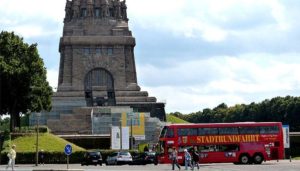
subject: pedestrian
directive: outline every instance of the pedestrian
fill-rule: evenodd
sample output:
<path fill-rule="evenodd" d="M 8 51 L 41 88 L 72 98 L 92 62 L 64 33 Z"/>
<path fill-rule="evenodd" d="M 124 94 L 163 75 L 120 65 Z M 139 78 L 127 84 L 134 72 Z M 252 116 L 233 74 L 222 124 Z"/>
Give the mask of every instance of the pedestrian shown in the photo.
<path fill-rule="evenodd" d="M 16 156 L 16 151 L 15 150 L 16 146 L 14 145 L 12 145 L 12 147 L 8 153 L 7 156 L 9 159 L 6 169 L 6 171 L 9 167 L 10 165 L 12 167 L 12 171 L 14 171 L 14 168 Z"/>
<path fill-rule="evenodd" d="M 191 156 L 187 149 L 184 149 L 185 163 L 185 170 L 188 170 L 188 165 L 191 169 L 192 171 L 193 169 L 193 167 L 191 163 Z"/>
<path fill-rule="evenodd" d="M 172 170 L 176 169 L 175 168 L 175 164 L 177 166 L 179 170 L 181 169 L 178 163 L 178 153 L 175 147 L 173 147 L 170 157 L 170 158 L 172 162 Z"/>
<path fill-rule="evenodd" d="M 197 166 L 198 171 L 200 167 L 199 164 L 199 154 L 196 146 L 195 145 L 194 150 L 193 148 L 191 155 L 192 153 L 192 163 L 193 167 Z"/>
<path fill-rule="evenodd" d="M 42 148 L 41 151 L 39 153 L 39 160 L 40 164 L 43 164 L 44 166 L 44 151 Z"/>
<path fill-rule="evenodd" d="M 148 146 L 147 144 L 144 148 L 144 152 L 148 152 L 149 150 Z"/>

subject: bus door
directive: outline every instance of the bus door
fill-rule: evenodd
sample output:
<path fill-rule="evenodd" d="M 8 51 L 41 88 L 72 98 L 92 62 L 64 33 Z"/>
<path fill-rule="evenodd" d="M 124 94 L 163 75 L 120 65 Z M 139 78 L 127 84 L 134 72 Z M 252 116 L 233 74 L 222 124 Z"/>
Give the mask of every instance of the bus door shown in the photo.
<path fill-rule="evenodd" d="M 279 159 L 279 149 L 277 145 L 276 147 L 277 143 L 270 143 L 267 145 L 269 149 L 268 149 L 270 152 L 270 158 L 273 160 Z"/>
<path fill-rule="evenodd" d="M 159 141 L 159 150 L 160 148 L 159 153 L 160 151 L 159 159 L 159 163 L 169 163 L 171 162 L 170 157 L 172 150 L 172 149 L 174 145 L 174 141 L 166 140 L 168 141 Z"/>
<path fill-rule="evenodd" d="M 279 155 L 278 148 L 274 147 L 275 148 L 271 148 L 271 158 L 274 159 L 279 159 Z"/>

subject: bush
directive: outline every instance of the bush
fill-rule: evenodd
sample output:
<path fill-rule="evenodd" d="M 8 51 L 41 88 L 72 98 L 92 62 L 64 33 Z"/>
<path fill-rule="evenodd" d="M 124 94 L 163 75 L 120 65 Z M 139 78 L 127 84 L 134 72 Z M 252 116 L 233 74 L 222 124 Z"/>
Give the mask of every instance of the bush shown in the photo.
<path fill-rule="evenodd" d="M 64 152 L 49 152 L 45 151 L 44 154 L 44 163 L 47 164 L 63 164 L 67 162 L 67 157 Z M 34 152 L 17 152 L 16 163 L 17 164 L 34 164 L 36 160 L 36 153 Z M 80 151 L 76 152 L 73 152 L 69 157 L 69 163 L 81 163 L 82 160 L 84 155 L 85 151 Z M 120 151 L 118 150 L 90 150 L 93 151 L 100 151 L 102 156 L 103 161 L 105 162 L 107 158 L 107 156 L 115 152 Z M 1 164 L 6 164 L 8 161 L 7 153 L 2 153 L 1 156 Z M 135 151 L 130 151 L 131 155 L 132 154 L 138 153 Z"/>
<path fill-rule="evenodd" d="M 67 157 L 64 152 L 44 152 L 44 163 L 49 164 L 63 164 L 67 162 Z M 26 152 L 22 153 L 17 153 L 16 162 L 16 164 L 34 164 L 36 160 L 36 153 L 34 152 Z M 69 159 L 69 163 L 80 163 L 83 157 L 84 153 L 85 152 L 81 151 L 79 152 L 75 152 L 70 155 Z M 6 153 L 2 153 L 1 156 L 1 164 L 5 164 L 8 162 L 8 158 Z"/>

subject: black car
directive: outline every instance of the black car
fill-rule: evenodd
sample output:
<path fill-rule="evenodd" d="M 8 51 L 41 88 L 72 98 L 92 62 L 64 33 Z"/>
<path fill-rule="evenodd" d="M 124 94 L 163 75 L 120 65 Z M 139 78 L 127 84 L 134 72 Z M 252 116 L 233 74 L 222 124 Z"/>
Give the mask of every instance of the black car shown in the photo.
<path fill-rule="evenodd" d="M 140 153 L 133 156 L 133 162 L 132 164 L 140 165 L 153 164 L 157 165 L 158 163 L 157 156 L 155 152 L 142 152 L 144 153 Z"/>
<path fill-rule="evenodd" d="M 84 155 L 84 157 L 81 163 L 82 167 L 84 165 L 94 165 L 96 166 L 98 164 L 102 166 L 102 156 L 100 152 L 101 151 L 89 151 L 91 152 L 86 152 Z"/>

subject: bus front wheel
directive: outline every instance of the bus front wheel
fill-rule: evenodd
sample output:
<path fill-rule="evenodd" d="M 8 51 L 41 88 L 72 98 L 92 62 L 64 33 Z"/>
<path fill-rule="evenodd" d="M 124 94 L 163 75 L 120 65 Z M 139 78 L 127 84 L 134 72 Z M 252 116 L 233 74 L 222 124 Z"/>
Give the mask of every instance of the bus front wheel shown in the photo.
<path fill-rule="evenodd" d="M 263 161 L 264 160 L 262 155 L 260 154 L 255 154 L 253 157 L 253 162 L 256 164 L 261 164 Z"/>
<path fill-rule="evenodd" d="M 245 154 L 244 154 L 240 156 L 240 163 L 242 164 L 246 164 L 250 163 L 249 158 L 249 156 Z"/>

